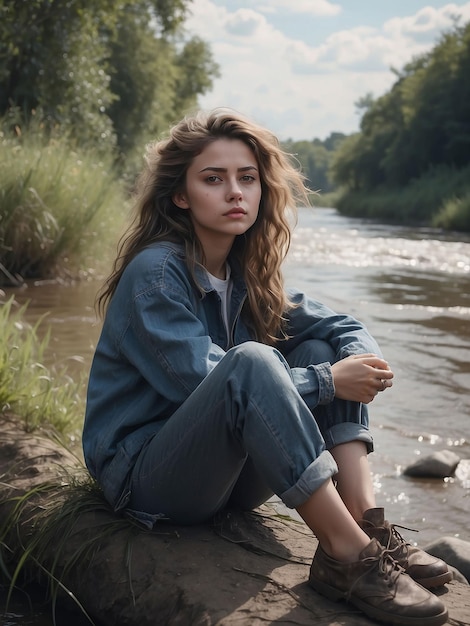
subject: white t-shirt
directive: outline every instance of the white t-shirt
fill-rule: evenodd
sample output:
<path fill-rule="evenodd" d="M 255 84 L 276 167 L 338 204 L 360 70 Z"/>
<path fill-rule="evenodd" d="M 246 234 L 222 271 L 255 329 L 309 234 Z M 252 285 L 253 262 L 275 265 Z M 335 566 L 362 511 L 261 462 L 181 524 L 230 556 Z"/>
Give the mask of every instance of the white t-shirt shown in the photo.
<path fill-rule="evenodd" d="M 220 279 L 207 272 L 208 277 L 210 282 L 221 298 L 221 310 L 222 316 L 228 337 L 229 333 L 229 314 L 230 304 L 233 282 L 231 278 L 231 270 L 229 264 L 226 264 L 226 279 Z"/>

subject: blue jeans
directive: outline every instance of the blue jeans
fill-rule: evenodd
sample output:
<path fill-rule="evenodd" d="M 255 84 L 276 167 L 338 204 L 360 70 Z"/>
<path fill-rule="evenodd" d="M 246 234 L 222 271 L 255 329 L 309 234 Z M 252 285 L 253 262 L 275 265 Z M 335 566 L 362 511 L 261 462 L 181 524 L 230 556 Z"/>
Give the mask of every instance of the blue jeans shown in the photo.
<path fill-rule="evenodd" d="M 284 359 L 277 349 L 254 342 L 244 343 L 231 349 L 177 411 L 163 423 L 160 430 L 144 446 L 131 473 L 129 509 L 167 518 L 175 523 L 190 524 L 203 522 L 228 505 L 251 510 L 276 493 L 289 508 L 296 508 L 307 500 L 314 491 L 337 472 L 336 463 L 328 450 L 337 445 L 355 440 L 363 441 L 372 451 L 372 438 L 368 429 L 368 416 L 366 407 L 359 403 L 335 399 L 330 404 L 308 407 L 292 382 L 290 368 L 335 361 L 335 355 L 328 343 L 314 340 L 302 343 Z"/>

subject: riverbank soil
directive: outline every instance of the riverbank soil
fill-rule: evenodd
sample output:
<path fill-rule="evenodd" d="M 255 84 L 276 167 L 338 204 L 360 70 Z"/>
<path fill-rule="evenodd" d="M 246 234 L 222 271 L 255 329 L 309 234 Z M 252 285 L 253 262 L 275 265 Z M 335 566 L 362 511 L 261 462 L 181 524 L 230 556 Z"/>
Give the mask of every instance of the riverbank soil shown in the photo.
<path fill-rule="evenodd" d="M 375 623 L 345 603 L 333 603 L 316 594 L 306 583 L 310 565 L 317 543 L 300 522 L 280 516 L 267 504 L 251 513 L 228 512 L 209 524 L 191 527 L 160 525 L 154 531 L 147 531 L 126 520 L 116 524 L 116 516 L 104 507 L 80 513 L 74 521 L 74 529 L 63 550 L 57 555 L 57 542 L 51 541 L 44 564 L 57 560 L 56 574 L 65 571 L 74 554 L 91 539 L 96 538 L 93 549 L 87 552 L 86 562 L 77 562 L 62 578 L 97 625 L 142 626 L 168 625 L 195 626 L 256 626 L 274 623 L 307 626 L 362 626 Z M 77 460 L 58 444 L 40 435 L 25 433 L 18 420 L 3 415 L 0 419 L 0 520 L 5 520 L 12 510 L 11 497 L 17 497 L 47 481 L 60 481 L 64 468 L 77 467 Z M 449 609 L 449 625 L 470 625 L 470 587 L 453 580 L 449 585 L 437 591 Z M 51 506 L 39 493 L 23 511 L 11 536 L 19 543 L 41 532 L 41 516 L 32 523 L 39 506 Z M 18 545 L 14 545 L 17 557 L 22 555 Z"/>

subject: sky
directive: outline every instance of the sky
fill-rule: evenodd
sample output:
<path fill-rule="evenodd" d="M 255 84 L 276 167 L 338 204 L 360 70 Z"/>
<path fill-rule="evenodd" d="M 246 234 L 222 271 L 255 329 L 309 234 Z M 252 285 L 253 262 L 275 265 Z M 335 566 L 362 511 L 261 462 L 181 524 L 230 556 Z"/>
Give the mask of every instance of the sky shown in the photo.
<path fill-rule="evenodd" d="M 212 90 L 198 100 L 204 110 L 220 106 L 233 108 L 273 131 L 281 141 L 289 139 L 300 140 L 325 139 L 332 132 L 354 133 L 359 129 L 360 117 L 356 104 L 367 93 L 377 97 L 389 91 L 396 79 L 392 69 L 400 70 L 416 56 L 427 52 L 436 44 L 443 32 L 450 29 L 456 16 L 460 16 L 462 25 L 470 20 L 470 1 L 449 3 L 429 0 L 349 0 L 339 1 L 319 0 L 192 0 L 186 26 L 189 34 L 197 35 L 207 42 L 220 69 L 221 78 L 215 78 Z"/>

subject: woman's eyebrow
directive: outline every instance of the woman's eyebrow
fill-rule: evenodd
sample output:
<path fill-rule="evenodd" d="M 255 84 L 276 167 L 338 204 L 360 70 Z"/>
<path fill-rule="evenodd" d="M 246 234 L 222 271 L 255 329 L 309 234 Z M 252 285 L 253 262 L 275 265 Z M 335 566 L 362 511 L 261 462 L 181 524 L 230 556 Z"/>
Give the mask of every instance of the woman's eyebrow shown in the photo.
<path fill-rule="evenodd" d="M 222 172 L 222 173 L 227 172 L 227 168 L 217 167 L 212 166 L 208 166 L 199 171 L 201 172 L 200 173 L 207 171 Z M 246 166 L 238 168 L 237 172 L 254 171 L 252 170 L 258 171 L 256 167 L 252 165 L 248 165 L 250 166 Z"/>

